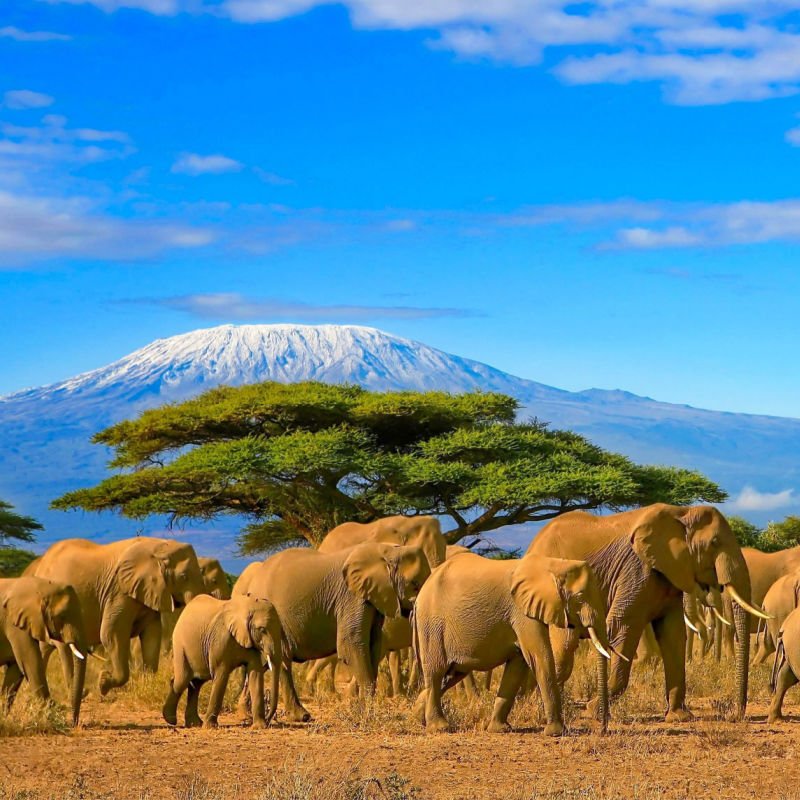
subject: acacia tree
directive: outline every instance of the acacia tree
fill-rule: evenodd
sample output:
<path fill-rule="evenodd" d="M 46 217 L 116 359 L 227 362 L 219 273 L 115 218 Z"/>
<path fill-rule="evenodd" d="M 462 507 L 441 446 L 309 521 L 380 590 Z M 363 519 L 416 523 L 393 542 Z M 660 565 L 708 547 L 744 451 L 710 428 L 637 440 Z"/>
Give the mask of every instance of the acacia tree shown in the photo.
<path fill-rule="evenodd" d="M 31 543 L 35 540 L 34 531 L 41 530 L 43 526 L 34 519 L 14 512 L 11 504 L 0 500 L 0 577 L 12 577 L 20 574 L 29 563 L 35 559 L 35 554 L 30 551 L 12 546 L 11 541 Z"/>
<path fill-rule="evenodd" d="M 56 509 L 115 510 L 134 519 L 162 513 L 172 521 L 213 519 L 228 514 L 244 516 L 249 523 L 238 539 L 243 554 L 260 553 L 303 539 L 314 545 L 334 526 L 346 520 L 367 521 L 393 513 L 440 515 L 450 543 L 510 525 L 545 520 L 574 509 L 623 508 L 659 501 L 675 503 L 724 500 L 726 495 L 718 486 L 697 472 L 667 467 L 640 466 L 621 455 L 608 452 L 574 433 L 552 429 L 538 421 L 516 423 L 517 400 L 498 393 L 373 392 L 357 387 L 307 382 L 287 385 L 271 382 L 235 388 L 215 388 L 189 401 L 152 410 L 98 433 L 92 440 L 115 450 L 110 467 L 121 471 L 93 487 L 70 492 L 52 503 Z"/>

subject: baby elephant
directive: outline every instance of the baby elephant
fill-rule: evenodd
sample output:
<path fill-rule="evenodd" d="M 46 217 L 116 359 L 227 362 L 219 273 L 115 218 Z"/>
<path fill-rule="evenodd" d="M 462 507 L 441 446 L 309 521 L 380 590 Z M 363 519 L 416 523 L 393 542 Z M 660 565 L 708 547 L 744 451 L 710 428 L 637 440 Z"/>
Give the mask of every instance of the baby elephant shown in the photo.
<path fill-rule="evenodd" d="M 231 670 L 246 666 L 253 716 L 252 727 L 266 728 L 276 712 L 282 655 L 281 651 L 282 629 L 276 610 L 271 603 L 246 594 L 223 601 L 207 595 L 197 596 L 187 604 L 176 625 L 173 635 L 173 675 L 170 692 L 162 709 L 163 718 L 171 725 L 177 725 L 177 706 L 183 692 L 188 688 L 188 697 L 185 715 L 185 726 L 217 727 L 217 722 Z M 198 700 L 201 687 L 207 680 L 213 680 L 205 718 L 201 720 L 198 711 Z M 269 710 L 265 718 L 264 703 L 264 665 L 271 669 L 271 682 Z"/>

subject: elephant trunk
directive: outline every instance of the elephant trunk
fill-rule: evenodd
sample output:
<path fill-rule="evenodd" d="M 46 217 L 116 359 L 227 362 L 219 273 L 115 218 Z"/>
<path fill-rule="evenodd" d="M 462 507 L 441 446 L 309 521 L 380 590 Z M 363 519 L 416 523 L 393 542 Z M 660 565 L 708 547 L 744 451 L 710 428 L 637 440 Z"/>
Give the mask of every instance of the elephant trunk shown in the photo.
<path fill-rule="evenodd" d="M 72 725 L 75 727 L 79 724 L 80 712 L 85 682 L 87 663 L 86 656 L 80 657 L 73 655 L 73 678 L 71 692 Z"/>
<path fill-rule="evenodd" d="M 608 659 L 598 651 L 596 655 L 597 683 L 597 694 L 598 702 L 597 711 L 601 726 L 601 731 L 606 732 L 608 724 L 609 716 L 608 677 Z"/>
<path fill-rule="evenodd" d="M 716 560 L 715 567 L 719 581 L 736 602 L 732 602 L 734 627 L 736 634 L 735 665 L 736 679 L 736 719 L 743 719 L 746 711 L 748 690 L 750 642 L 750 621 L 749 617 L 751 590 L 749 574 L 745 560 L 740 551 L 734 554 L 721 552 Z"/>

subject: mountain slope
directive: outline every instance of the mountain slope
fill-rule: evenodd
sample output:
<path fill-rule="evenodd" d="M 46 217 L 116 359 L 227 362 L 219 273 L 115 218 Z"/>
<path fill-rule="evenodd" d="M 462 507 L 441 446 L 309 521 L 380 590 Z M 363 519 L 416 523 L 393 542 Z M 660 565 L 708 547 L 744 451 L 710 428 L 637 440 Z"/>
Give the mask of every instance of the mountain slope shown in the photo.
<path fill-rule="evenodd" d="M 623 452 L 640 461 L 693 467 L 703 470 L 733 494 L 749 483 L 764 491 L 778 491 L 798 485 L 798 468 L 794 454 L 800 450 L 800 420 L 709 411 L 659 402 L 620 391 L 592 390 L 569 392 L 513 376 L 481 363 L 444 353 L 432 347 L 367 327 L 324 325 L 225 325 L 158 340 L 107 366 L 52 385 L 0 397 L 0 496 L 43 520 L 48 528 L 43 542 L 79 532 L 134 529 L 133 524 L 119 521 L 112 515 L 66 515 L 47 511 L 48 501 L 67 490 L 94 483 L 104 475 L 108 452 L 87 442 L 94 432 L 112 423 L 165 402 L 182 400 L 218 384 L 236 385 L 266 380 L 289 382 L 307 380 L 356 383 L 371 389 L 442 389 L 455 392 L 480 389 L 504 392 L 520 399 L 524 413 L 584 433 L 599 444 Z"/>

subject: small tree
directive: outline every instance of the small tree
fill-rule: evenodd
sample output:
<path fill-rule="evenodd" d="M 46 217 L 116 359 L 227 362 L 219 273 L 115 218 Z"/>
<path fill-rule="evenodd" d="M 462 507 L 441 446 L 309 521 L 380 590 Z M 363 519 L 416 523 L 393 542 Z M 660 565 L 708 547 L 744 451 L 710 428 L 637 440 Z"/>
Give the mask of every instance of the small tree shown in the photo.
<path fill-rule="evenodd" d="M 758 549 L 762 549 L 762 544 L 761 539 L 762 531 L 758 526 L 742 517 L 733 515 L 735 516 L 728 516 L 727 519 L 736 538 L 741 547 L 748 547 Z"/>
<path fill-rule="evenodd" d="M 33 542 L 35 538 L 34 531 L 41 530 L 43 526 L 32 518 L 15 513 L 11 504 L 0 500 L 0 577 L 15 577 L 21 574 L 27 565 L 36 558 L 35 554 L 27 550 L 18 549 L 10 545 L 10 540 L 21 542 Z"/>
<path fill-rule="evenodd" d="M 766 528 L 759 537 L 759 549 L 768 552 L 774 552 L 800 545 L 800 517 L 790 515 L 780 522 L 769 522 Z"/>
<path fill-rule="evenodd" d="M 367 521 L 393 513 L 438 515 L 448 521 L 444 527 L 449 543 L 515 524 L 546 520 L 572 509 L 623 508 L 659 501 L 678 503 L 725 500 L 726 494 L 706 477 L 690 470 L 636 465 L 623 456 L 606 451 L 573 432 L 554 430 L 539 421 L 516 423 L 517 402 L 507 395 L 477 392 L 453 395 L 442 392 L 370 392 L 358 387 L 314 383 L 282 384 L 270 382 L 235 388 L 217 388 L 184 403 L 154 409 L 98 433 L 93 440 L 115 449 L 111 467 L 125 470 L 93 487 L 68 493 L 52 503 L 57 509 L 115 510 L 134 519 L 164 513 L 172 520 L 212 519 L 225 514 L 241 515 L 250 522 L 238 541 L 243 554 L 261 553 L 303 539 L 314 545 L 334 526 L 348 520 Z"/>

